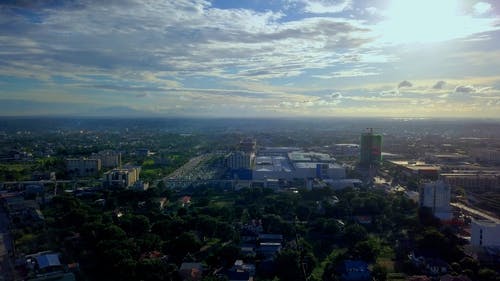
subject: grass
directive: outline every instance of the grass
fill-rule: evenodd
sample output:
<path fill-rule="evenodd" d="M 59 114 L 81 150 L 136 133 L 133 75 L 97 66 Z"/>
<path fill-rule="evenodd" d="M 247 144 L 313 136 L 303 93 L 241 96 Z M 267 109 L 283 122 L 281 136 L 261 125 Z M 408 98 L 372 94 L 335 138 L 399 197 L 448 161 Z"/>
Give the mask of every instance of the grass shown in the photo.
<path fill-rule="evenodd" d="M 339 255 L 343 254 L 348 250 L 345 248 L 339 248 L 332 250 L 332 251 L 323 261 L 318 264 L 311 274 L 311 280 L 322 280 L 323 273 L 326 267 Z"/>

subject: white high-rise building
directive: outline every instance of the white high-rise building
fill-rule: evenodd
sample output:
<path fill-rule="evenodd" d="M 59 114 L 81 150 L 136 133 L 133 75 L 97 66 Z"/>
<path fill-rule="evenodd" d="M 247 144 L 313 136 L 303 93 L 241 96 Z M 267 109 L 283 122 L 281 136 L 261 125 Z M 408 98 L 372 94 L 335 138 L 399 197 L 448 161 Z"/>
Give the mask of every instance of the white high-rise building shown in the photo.
<path fill-rule="evenodd" d="M 471 245 L 476 246 L 481 246 L 486 247 L 491 246 L 500 247 L 500 223 L 496 222 L 481 220 L 472 220 L 471 227 Z"/>
<path fill-rule="evenodd" d="M 428 207 L 433 211 L 434 216 L 442 220 L 448 220 L 452 219 L 452 215 L 450 203 L 451 197 L 451 189 L 449 185 L 440 179 L 439 181 L 427 182 L 422 185 L 420 191 L 420 205 L 424 207 Z"/>
<path fill-rule="evenodd" d="M 227 163 L 227 166 L 232 169 L 251 169 L 252 167 L 253 162 L 255 158 L 255 154 L 253 153 L 247 153 L 240 151 L 239 151 L 231 153 L 226 159 Z"/>

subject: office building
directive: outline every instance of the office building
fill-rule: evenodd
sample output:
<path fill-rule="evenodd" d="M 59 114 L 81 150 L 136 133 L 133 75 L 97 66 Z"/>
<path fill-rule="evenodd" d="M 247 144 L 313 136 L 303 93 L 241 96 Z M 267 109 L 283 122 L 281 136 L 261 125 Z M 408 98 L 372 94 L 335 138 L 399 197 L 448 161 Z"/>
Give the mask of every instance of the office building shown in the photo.
<path fill-rule="evenodd" d="M 66 170 L 69 175 L 72 176 L 82 177 L 97 176 L 101 168 L 101 159 L 94 159 L 80 158 L 78 159 L 66 159 Z"/>
<path fill-rule="evenodd" d="M 360 146 L 360 165 L 367 167 L 372 165 L 376 165 L 380 163 L 382 159 L 381 155 L 382 149 L 382 136 L 378 134 L 374 134 L 372 129 L 370 127 L 370 131 L 361 135 Z"/>
<path fill-rule="evenodd" d="M 420 189 L 420 206 L 430 208 L 435 216 L 441 220 L 452 220 L 452 215 L 450 203 L 451 195 L 451 190 L 450 186 L 440 179 L 439 181 L 428 182 L 423 184 Z"/>

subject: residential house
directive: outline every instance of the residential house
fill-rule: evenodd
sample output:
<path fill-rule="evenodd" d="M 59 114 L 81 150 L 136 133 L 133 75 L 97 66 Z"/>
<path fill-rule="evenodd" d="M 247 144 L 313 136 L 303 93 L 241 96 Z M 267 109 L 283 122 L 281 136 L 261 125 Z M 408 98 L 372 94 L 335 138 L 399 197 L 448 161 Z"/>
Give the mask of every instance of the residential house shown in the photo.
<path fill-rule="evenodd" d="M 368 264 L 363 261 L 345 260 L 341 266 L 340 271 L 340 279 L 343 281 L 371 281 L 371 273 L 368 268 Z"/>
<path fill-rule="evenodd" d="M 180 269 L 179 268 L 179 273 L 182 279 L 188 281 L 198 281 L 202 280 L 203 274 L 203 267 L 201 263 L 190 263 L 184 262 L 186 263 L 182 263 Z"/>

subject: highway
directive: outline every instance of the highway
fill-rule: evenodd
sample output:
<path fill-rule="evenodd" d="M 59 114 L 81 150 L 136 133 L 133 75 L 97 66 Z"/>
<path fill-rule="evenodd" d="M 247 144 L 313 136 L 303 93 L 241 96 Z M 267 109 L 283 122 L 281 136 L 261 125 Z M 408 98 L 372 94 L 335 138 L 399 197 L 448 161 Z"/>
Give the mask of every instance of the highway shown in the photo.
<path fill-rule="evenodd" d="M 455 207 L 468 212 L 470 213 L 486 219 L 492 221 L 496 223 L 500 223 L 500 219 L 499 219 L 488 214 L 481 210 L 475 209 L 460 203 L 450 203 L 451 206 Z"/>

